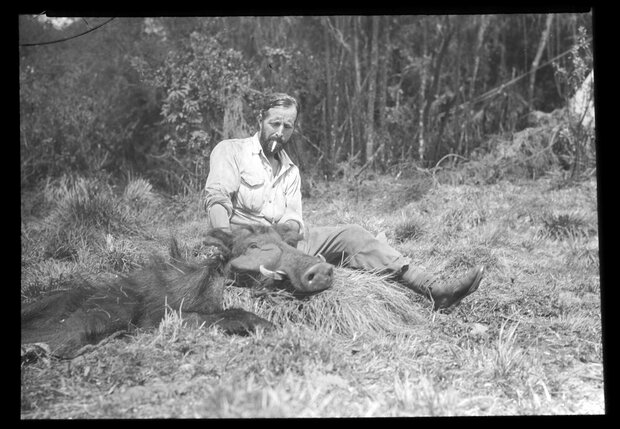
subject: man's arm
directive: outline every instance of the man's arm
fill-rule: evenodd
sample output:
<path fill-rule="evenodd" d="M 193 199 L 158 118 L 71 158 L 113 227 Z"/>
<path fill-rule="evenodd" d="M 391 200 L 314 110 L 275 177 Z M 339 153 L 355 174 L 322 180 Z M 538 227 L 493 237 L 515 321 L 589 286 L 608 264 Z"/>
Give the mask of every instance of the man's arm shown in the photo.
<path fill-rule="evenodd" d="M 227 210 L 222 204 L 216 204 L 211 206 L 208 213 L 209 219 L 210 224 L 212 228 L 221 228 L 230 229 L 230 221 Z"/>
<path fill-rule="evenodd" d="M 216 145 L 212 151 L 210 157 L 210 167 L 208 176 L 205 187 L 205 207 L 211 227 L 216 228 L 229 228 L 233 210 L 231 198 L 232 194 L 238 191 L 240 184 L 240 175 L 238 166 L 234 155 L 234 148 L 230 143 L 223 141 Z"/>
<path fill-rule="evenodd" d="M 291 172 L 293 176 L 291 181 L 286 190 L 286 210 L 279 222 L 290 226 L 303 235 L 304 225 L 302 215 L 301 179 L 297 167 L 293 167 L 295 171 Z"/>

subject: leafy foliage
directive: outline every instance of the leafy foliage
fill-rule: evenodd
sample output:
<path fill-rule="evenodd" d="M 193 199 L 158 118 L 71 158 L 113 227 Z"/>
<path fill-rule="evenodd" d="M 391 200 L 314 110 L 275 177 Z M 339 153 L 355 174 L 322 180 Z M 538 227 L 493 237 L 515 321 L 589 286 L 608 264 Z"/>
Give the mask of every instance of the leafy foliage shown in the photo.
<path fill-rule="evenodd" d="M 152 137 L 152 126 L 157 117 L 154 97 L 147 87 L 138 84 L 138 76 L 132 69 L 123 50 L 116 47 L 120 37 L 105 26 L 93 34 L 95 38 L 79 38 L 67 44 L 60 43 L 44 48 L 37 47 L 23 48 L 20 53 L 20 143 L 22 162 L 22 186 L 29 186 L 46 176 L 56 177 L 66 173 L 98 172 L 103 168 L 115 173 L 128 168 L 135 168 L 143 161 L 144 153 Z M 132 30 L 133 19 L 120 23 L 116 30 L 126 32 L 125 37 L 130 38 L 135 34 Z M 50 30 L 45 37 L 51 40 L 59 36 Z"/>
<path fill-rule="evenodd" d="M 403 162 L 414 162 L 423 167 L 431 167 L 449 153 L 467 158 L 483 149 L 490 138 L 517 133 L 527 126 L 526 115 L 536 108 L 547 112 L 562 107 L 591 69 L 591 14 L 559 14 L 554 21 L 546 56 L 553 57 L 572 48 L 572 55 L 551 67 L 548 63 L 538 71 L 533 100 L 528 100 L 528 87 L 520 77 L 527 73 L 545 23 L 544 15 L 384 16 L 377 20 L 370 16 L 298 17 L 118 18 L 88 34 L 59 44 L 20 47 L 20 142 L 22 187 L 33 187 L 43 180 L 69 173 L 96 175 L 103 171 L 116 176 L 139 175 L 150 180 L 156 188 L 188 194 L 204 186 L 210 151 L 221 139 L 248 135 L 256 130 L 255 102 L 265 93 L 279 90 L 296 96 L 302 105 L 296 134 L 289 150 L 303 170 L 320 177 L 331 177 L 343 162 L 355 162 L 371 171 L 387 170 Z M 566 141 L 564 161 L 576 174 L 588 169 L 594 160 L 593 133 L 569 121 L 562 135 Z M 59 30 L 32 16 L 20 16 L 20 42 L 55 40 L 82 31 L 86 20 L 77 19 Z M 527 165 L 523 173 L 533 173 Z"/>
<path fill-rule="evenodd" d="M 579 27 L 579 32 L 570 54 L 567 65 L 555 64 L 556 74 L 559 78 L 563 95 L 566 100 L 566 120 L 564 124 L 563 135 L 566 141 L 564 148 L 573 177 L 594 165 L 595 159 L 595 143 L 594 124 L 587 123 L 594 120 L 594 93 L 592 69 L 593 56 L 585 27 Z"/>
<path fill-rule="evenodd" d="M 139 58 L 133 61 L 141 68 L 141 73 L 145 82 L 162 91 L 165 95 L 162 100 L 161 109 L 163 136 L 163 159 L 176 164 L 164 166 L 162 175 L 168 176 L 162 180 L 173 187 L 180 188 L 184 183 L 193 189 L 198 189 L 206 177 L 210 150 L 215 143 L 224 138 L 247 136 L 249 128 L 243 115 L 238 112 L 240 98 L 249 84 L 249 75 L 242 57 L 237 51 L 223 47 L 216 39 L 198 31 L 193 31 L 187 40 L 181 40 L 177 49 L 168 53 L 162 64 L 156 65 L 153 70 L 144 70 L 149 66 L 139 62 Z M 224 129 L 218 128 L 224 117 Z"/>

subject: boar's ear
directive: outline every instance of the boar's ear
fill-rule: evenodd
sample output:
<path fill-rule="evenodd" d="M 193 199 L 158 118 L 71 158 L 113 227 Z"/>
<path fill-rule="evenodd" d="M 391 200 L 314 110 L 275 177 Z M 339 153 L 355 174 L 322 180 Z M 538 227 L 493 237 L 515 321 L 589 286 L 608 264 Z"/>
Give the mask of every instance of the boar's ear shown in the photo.
<path fill-rule="evenodd" d="M 217 249 L 218 257 L 224 260 L 228 260 L 231 256 L 233 241 L 232 232 L 220 229 L 213 229 L 208 231 L 201 243 L 195 247 L 194 252 L 197 248 L 200 254 L 204 249 L 211 248 Z"/>
<path fill-rule="evenodd" d="M 303 239 L 302 235 L 296 231 L 288 225 L 284 224 L 275 224 L 273 227 L 285 242 L 293 247 L 296 247 L 299 241 Z"/>
<path fill-rule="evenodd" d="M 203 245 L 211 246 L 215 246 L 220 248 L 227 253 L 230 253 L 233 246 L 233 236 L 231 232 L 223 229 L 210 229 L 203 240 Z"/>

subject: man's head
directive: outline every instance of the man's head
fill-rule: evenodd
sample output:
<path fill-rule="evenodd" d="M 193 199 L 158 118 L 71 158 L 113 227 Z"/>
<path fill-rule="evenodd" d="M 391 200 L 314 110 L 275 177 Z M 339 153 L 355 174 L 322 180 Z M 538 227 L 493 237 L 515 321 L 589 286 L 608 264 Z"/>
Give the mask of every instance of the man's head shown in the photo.
<path fill-rule="evenodd" d="M 283 93 L 274 93 L 266 97 L 260 107 L 258 116 L 259 130 L 259 138 L 262 148 L 266 155 L 272 155 L 280 151 L 289 140 L 292 135 L 297 119 L 299 111 L 299 107 L 295 98 Z"/>

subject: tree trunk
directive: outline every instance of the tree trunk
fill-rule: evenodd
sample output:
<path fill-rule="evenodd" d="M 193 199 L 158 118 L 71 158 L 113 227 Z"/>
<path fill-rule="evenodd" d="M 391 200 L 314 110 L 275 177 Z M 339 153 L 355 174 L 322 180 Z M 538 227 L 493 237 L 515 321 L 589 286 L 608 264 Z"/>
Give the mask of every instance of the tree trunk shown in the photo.
<path fill-rule="evenodd" d="M 449 16 L 445 16 L 446 31 L 442 40 L 441 46 L 437 54 L 435 54 L 432 63 L 432 79 L 428 94 L 425 99 L 423 114 L 422 119 L 425 129 L 429 123 L 429 118 L 430 108 L 437 96 L 441 74 L 442 65 L 449 45 L 456 28 L 451 25 Z M 424 148 L 424 153 L 420 147 L 421 155 L 426 155 L 428 152 L 428 148 Z M 434 152 L 437 152 L 436 147 Z"/>
<path fill-rule="evenodd" d="M 382 20 L 379 48 L 379 72 L 377 98 L 378 121 L 377 123 L 380 134 L 385 136 L 385 131 L 387 95 L 388 69 L 388 64 L 391 54 L 390 52 L 389 39 L 390 17 L 384 16 Z M 390 161 L 387 156 L 391 153 L 391 148 L 385 148 L 383 152 L 384 154 L 384 164 Z"/>
<path fill-rule="evenodd" d="M 332 72 L 332 63 L 331 42 L 327 25 L 324 26 L 325 46 L 325 58 L 326 80 L 325 119 L 324 129 L 326 130 L 326 154 L 327 170 L 332 172 L 333 163 L 336 161 L 333 159 L 334 153 L 334 119 L 333 115 L 334 107 L 334 96 Z M 324 17 L 323 20 L 329 20 L 329 17 Z"/>
<path fill-rule="evenodd" d="M 351 132 L 353 133 L 356 146 L 358 142 L 362 144 L 362 134 L 360 131 L 360 125 L 359 120 L 360 116 L 361 90 L 361 70 L 359 54 L 360 50 L 359 45 L 359 30 L 361 17 L 353 17 L 353 47 L 352 49 L 353 53 L 352 58 L 354 70 L 354 80 L 352 114 L 352 128 Z M 364 149 L 363 146 L 359 149 L 354 149 L 362 151 Z"/>
<path fill-rule="evenodd" d="M 529 86 L 528 100 L 530 105 L 533 109 L 534 95 L 535 82 L 536 76 L 536 71 L 538 67 L 548 40 L 554 16 L 554 14 L 547 14 L 545 26 L 541 36 L 536 55 L 533 61 L 531 66 L 531 70 Z"/>
<path fill-rule="evenodd" d="M 475 50 L 475 56 L 473 70 L 472 74 L 471 85 L 469 89 L 469 98 L 472 99 L 475 93 L 475 84 L 477 80 L 480 64 L 483 43 L 484 39 L 484 35 L 490 19 L 487 15 L 480 15 L 480 23 L 478 31 L 477 40 Z"/>
<path fill-rule="evenodd" d="M 418 104 L 419 108 L 418 117 L 418 155 L 419 161 L 423 164 L 425 160 L 425 152 L 426 148 L 425 141 L 425 136 L 426 132 L 425 128 L 424 115 L 425 107 L 427 96 L 426 98 L 428 75 L 428 67 L 427 63 L 428 55 L 428 46 L 427 42 L 428 30 L 428 26 L 425 21 L 423 37 L 423 45 L 422 49 L 424 62 L 422 62 L 421 73 L 421 81 Z"/>
<path fill-rule="evenodd" d="M 372 162 L 374 156 L 375 136 L 374 124 L 375 120 L 375 105 L 377 82 L 378 58 L 378 39 L 380 18 L 377 16 L 372 16 L 372 34 L 370 60 L 369 75 L 368 79 L 369 81 L 367 105 L 365 134 L 366 142 L 366 162 Z"/>

